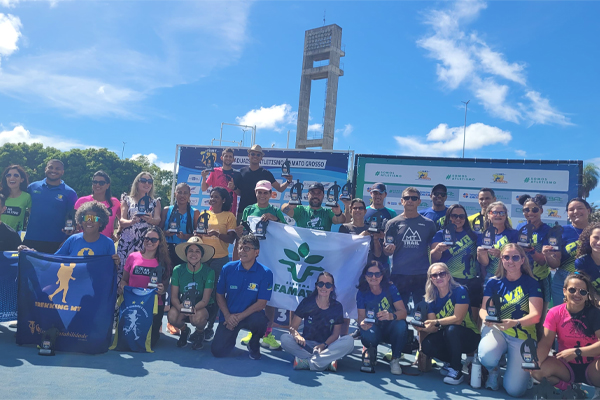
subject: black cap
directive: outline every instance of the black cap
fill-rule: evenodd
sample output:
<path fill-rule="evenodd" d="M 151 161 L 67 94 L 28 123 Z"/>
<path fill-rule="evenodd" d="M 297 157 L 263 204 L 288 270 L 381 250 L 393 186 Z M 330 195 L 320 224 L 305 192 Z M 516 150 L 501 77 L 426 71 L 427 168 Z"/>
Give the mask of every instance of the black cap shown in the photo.
<path fill-rule="evenodd" d="M 371 187 L 371 192 L 376 191 L 374 192 L 386 193 L 386 185 L 383 183 L 377 182 L 379 183 L 374 183 Z"/>
<path fill-rule="evenodd" d="M 311 184 L 308 189 L 309 191 L 314 189 L 318 189 L 324 192 L 324 186 L 323 184 L 319 182 L 314 182 L 316 183 Z"/>

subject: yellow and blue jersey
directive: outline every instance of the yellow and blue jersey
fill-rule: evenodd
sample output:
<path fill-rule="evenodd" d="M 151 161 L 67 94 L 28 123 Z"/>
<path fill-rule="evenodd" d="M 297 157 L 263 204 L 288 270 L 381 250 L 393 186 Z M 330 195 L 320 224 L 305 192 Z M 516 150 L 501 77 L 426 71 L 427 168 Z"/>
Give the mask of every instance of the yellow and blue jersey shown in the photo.
<path fill-rule="evenodd" d="M 428 312 L 435 314 L 437 319 L 445 318 L 454 315 L 455 306 L 459 304 L 470 304 L 469 294 L 466 288 L 462 286 L 454 288 L 445 296 L 441 298 L 437 298 L 434 302 L 428 302 Z M 477 334 L 480 334 L 479 330 L 473 321 L 471 308 L 469 305 L 467 314 L 460 325 L 472 330 Z"/>
<path fill-rule="evenodd" d="M 450 248 L 443 252 L 439 261 L 445 263 L 448 267 L 453 278 L 460 279 L 474 279 L 477 275 L 476 259 L 477 237 L 475 233 L 468 234 L 465 230 L 456 233 L 456 243 Z M 443 230 L 439 230 L 432 240 L 432 243 L 438 243 L 443 242 Z"/>

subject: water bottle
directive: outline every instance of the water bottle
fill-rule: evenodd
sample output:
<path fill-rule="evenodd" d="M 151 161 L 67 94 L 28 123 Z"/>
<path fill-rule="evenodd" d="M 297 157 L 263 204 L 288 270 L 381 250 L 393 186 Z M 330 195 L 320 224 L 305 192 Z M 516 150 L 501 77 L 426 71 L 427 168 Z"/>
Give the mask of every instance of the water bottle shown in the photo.
<path fill-rule="evenodd" d="M 480 361 L 479 361 L 477 352 L 475 352 L 474 357 L 474 359 L 471 365 L 471 372 L 470 379 L 471 377 L 470 385 L 474 388 L 476 389 L 481 388 L 482 382 L 482 367 Z"/>

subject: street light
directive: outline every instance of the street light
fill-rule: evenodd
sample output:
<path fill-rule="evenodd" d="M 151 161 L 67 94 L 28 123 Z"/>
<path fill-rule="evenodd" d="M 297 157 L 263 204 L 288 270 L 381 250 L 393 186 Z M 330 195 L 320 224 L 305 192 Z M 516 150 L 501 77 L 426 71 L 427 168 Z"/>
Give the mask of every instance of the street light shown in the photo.
<path fill-rule="evenodd" d="M 467 113 L 467 107 L 470 100 L 466 101 L 468 102 L 460 101 L 465 104 L 465 119 L 464 128 L 463 141 L 463 145 L 462 158 L 466 157 L 465 156 L 465 151 L 466 135 L 466 131 Z"/>

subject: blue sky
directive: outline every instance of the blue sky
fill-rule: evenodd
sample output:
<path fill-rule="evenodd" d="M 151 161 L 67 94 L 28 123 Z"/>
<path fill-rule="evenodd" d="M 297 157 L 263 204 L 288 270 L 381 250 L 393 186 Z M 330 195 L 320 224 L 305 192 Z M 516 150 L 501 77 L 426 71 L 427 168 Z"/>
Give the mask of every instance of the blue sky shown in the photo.
<path fill-rule="evenodd" d="M 161 166 L 173 162 L 176 144 L 208 144 L 218 136 L 221 122 L 256 125 L 258 144 L 285 148 L 288 129 L 294 146 L 304 34 L 305 30 L 322 26 L 324 13 L 327 24 L 335 23 L 342 27 L 346 55 L 342 60 L 345 75 L 339 79 L 335 149 L 352 149 L 359 153 L 452 156 L 461 155 L 464 112 L 462 101 L 468 101 L 466 157 L 595 160 L 600 166 L 600 153 L 598 149 L 600 80 L 597 76 L 600 48 L 599 2 L 482 2 L 261 1 L 255 2 L 163 1 L 38 1 L 0 0 L 0 143 L 37 140 L 64 150 L 75 147 L 106 147 L 120 154 L 125 140 L 125 158 L 144 153 Z M 324 81 L 313 83 L 310 126 L 318 136 L 323 111 Z M 244 133 L 237 127 L 224 127 L 224 139 L 240 141 Z M 600 201 L 600 190 L 596 190 L 590 200 Z"/>

